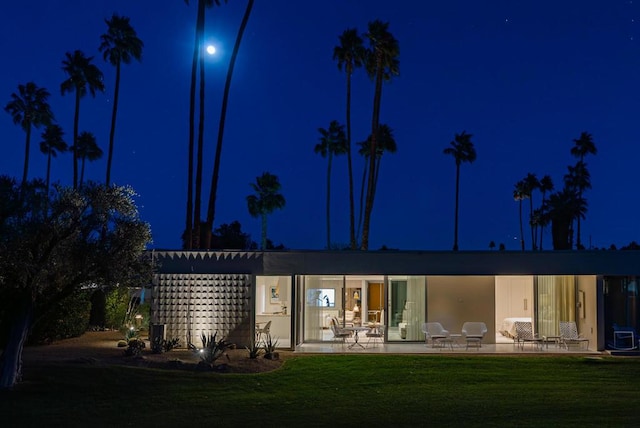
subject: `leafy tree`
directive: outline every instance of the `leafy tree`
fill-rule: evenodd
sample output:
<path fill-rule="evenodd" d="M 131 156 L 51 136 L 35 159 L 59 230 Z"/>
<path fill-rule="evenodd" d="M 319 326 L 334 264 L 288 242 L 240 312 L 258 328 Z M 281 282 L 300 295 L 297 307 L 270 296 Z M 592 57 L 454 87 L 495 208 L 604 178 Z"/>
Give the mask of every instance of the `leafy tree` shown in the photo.
<path fill-rule="evenodd" d="M 492 239 L 489 244 L 489 246 L 490 250 L 491 250 L 495 249 L 496 245 L 494 241 Z"/>
<path fill-rule="evenodd" d="M 358 34 L 356 29 L 347 29 L 339 36 L 340 44 L 334 48 L 333 59 L 337 60 L 339 70 L 344 69 L 347 78 L 346 83 L 346 137 L 349 183 L 350 213 L 350 246 L 354 251 L 357 247 L 355 229 L 354 189 L 353 184 L 353 174 L 351 148 L 351 77 L 355 68 L 361 68 L 366 58 L 366 50 L 364 47 L 362 38 Z"/>
<path fill-rule="evenodd" d="M 236 59 L 238 54 L 242 38 L 248 22 L 254 2 L 254 0 L 249 0 L 239 28 L 228 68 L 226 77 L 219 123 L 217 141 L 214 162 L 207 213 L 205 236 L 205 248 L 210 248 L 211 233 L 215 216 L 215 206 L 217 195 L 217 190 L 221 157 L 222 148 L 228 101 L 231 82 Z"/>
<path fill-rule="evenodd" d="M 78 148 L 78 133 L 80 106 L 80 99 L 86 95 L 87 90 L 94 98 L 97 90 L 103 92 L 105 88 L 103 82 L 103 74 L 96 65 L 92 63 L 93 57 L 86 57 L 84 53 L 79 50 L 75 50 L 73 54 L 67 52 L 63 61 L 63 70 L 68 78 L 61 83 L 61 92 L 63 96 L 67 93 L 75 92 L 75 107 L 73 137 L 73 146 Z M 75 189 L 78 185 L 78 157 L 77 150 L 73 150 L 73 186 Z"/>
<path fill-rule="evenodd" d="M 285 204 L 285 197 L 279 193 L 281 186 L 279 182 L 278 177 L 265 171 L 261 176 L 256 177 L 256 183 L 251 183 L 250 185 L 256 193 L 251 195 L 247 196 L 248 209 L 251 216 L 255 218 L 260 217 L 262 222 L 261 245 L 261 249 L 266 249 L 267 245 L 267 215 L 278 209 L 284 208 Z"/>
<path fill-rule="evenodd" d="M 66 152 L 68 149 L 67 143 L 63 140 L 64 132 L 60 126 L 56 124 L 52 124 L 47 126 L 41 136 L 42 140 L 40 143 L 40 151 L 47 156 L 46 187 L 47 191 L 49 190 L 50 182 L 51 158 L 56 157 L 58 153 Z"/>
<path fill-rule="evenodd" d="M 324 158 L 328 158 L 327 173 L 326 220 L 327 228 L 327 249 L 331 248 L 330 225 L 330 199 L 332 158 L 348 152 L 346 136 L 344 131 L 344 127 L 337 120 L 331 121 L 328 129 L 318 128 L 320 135 L 320 142 L 315 145 L 314 150 L 315 154 L 319 154 Z"/>
<path fill-rule="evenodd" d="M 516 183 L 513 192 L 513 199 L 519 203 L 519 216 L 520 232 L 520 236 L 521 250 L 524 251 L 525 249 L 525 245 L 523 228 L 522 215 L 522 200 L 523 200 L 529 197 L 526 191 L 525 183 L 521 180 Z"/>
<path fill-rule="evenodd" d="M 83 131 L 78 138 L 78 143 L 76 147 L 73 147 L 77 154 L 77 158 L 81 160 L 81 169 L 79 182 L 79 186 L 82 186 L 84 181 L 85 163 L 86 159 L 92 162 L 99 159 L 103 156 L 103 152 L 97 144 L 96 137 L 91 132 Z"/>
<path fill-rule="evenodd" d="M 211 248 L 218 249 L 232 249 L 243 250 L 250 249 L 254 244 L 251 240 L 250 235 L 241 230 L 241 225 L 238 221 L 234 221 L 228 224 L 223 224 L 216 228 L 213 234 Z"/>
<path fill-rule="evenodd" d="M 138 37 L 135 30 L 130 24 L 130 18 L 113 14 L 112 18 L 104 21 L 108 27 L 107 32 L 101 36 L 101 43 L 99 47 L 100 52 L 103 52 L 103 58 L 116 68 L 116 73 L 112 114 L 109 140 L 109 144 L 105 183 L 108 186 L 110 182 L 116 120 L 118 106 L 121 70 L 121 63 L 130 64 L 132 58 L 140 62 L 144 43 Z"/>
<path fill-rule="evenodd" d="M 381 97 L 382 93 L 382 82 L 391 80 L 392 75 L 399 75 L 399 43 L 388 30 L 388 23 L 377 20 L 369 23 L 366 35 L 370 42 L 370 48 L 368 52 L 366 68 L 369 75 L 375 82 L 371 134 L 368 177 L 365 202 L 364 219 L 361 244 L 361 249 L 367 250 L 369 244 L 370 222 L 375 197 L 376 159 L 379 130 Z"/>
<path fill-rule="evenodd" d="M 476 152 L 471 139 L 472 135 L 464 131 L 460 134 L 455 134 L 454 140 L 450 142 L 450 146 L 444 149 L 443 154 L 450 155 L 454 158 L 456 166 L 456 179 L 455 202 L 455 217 L 454 238 L 453 251 L 458 251 L 458 223 L 459 201 L 459 189 L 460 165 L 464 162 L 473 163 L 476 159 Z"/>
<path fill-rule="evenodd" d="M 14 180 L 4 177 L 0 181 L 0 270 L 0 311 L 3 315 L 1 325 L 7 328 L 5 343 L 0 344 L 3 351 L 0 361 L 0 389 L 12 388 L 21 378 L 22 352 L 32 326 L 61 300 L 88 285 L 99 284 L 112 287 L 145 284 L 151 279 L 151 263 L 141 257 L 151 238 L 149 226 L 139 219 L 132 189 L 124 187 L 106 187 L 90 183 L 78 189 L 56 186 L 54 191 L 48 194 L 42 181 L 28 182 L 21 192 Z M 104 236 L 100 233 L 106 223 L 108 232 Z"/>
<path fill-rule="evenodd" d="M 19 124 L 26 133 L 25 152 L 25 157 L 22 182 L 26 184 L 28 172 L 31 130 L 32 126 L 38 128 L 43 125 L 47 126 L 51 124 L 54 118 L 53 114 L 48 103 L 49 92 L 44 88 L 39 88 L 34 82 L 29 82 L 25 85 L 18 85 L 18 93 L 11 93 L 11 100 L 4 108 L 12 117 L 14 124 Z"/>

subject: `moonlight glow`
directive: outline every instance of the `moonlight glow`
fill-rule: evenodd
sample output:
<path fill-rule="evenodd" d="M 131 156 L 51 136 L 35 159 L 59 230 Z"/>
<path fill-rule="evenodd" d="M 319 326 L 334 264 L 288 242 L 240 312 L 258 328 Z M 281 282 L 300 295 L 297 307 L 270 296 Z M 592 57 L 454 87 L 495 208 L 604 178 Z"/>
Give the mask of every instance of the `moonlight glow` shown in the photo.
<path fill-rule="evenodd" d="M 207 53 L 211 55 L 215 54 L 216 50 L 215 46 L 211 45 L 208 45 L 206 48 Z"/>

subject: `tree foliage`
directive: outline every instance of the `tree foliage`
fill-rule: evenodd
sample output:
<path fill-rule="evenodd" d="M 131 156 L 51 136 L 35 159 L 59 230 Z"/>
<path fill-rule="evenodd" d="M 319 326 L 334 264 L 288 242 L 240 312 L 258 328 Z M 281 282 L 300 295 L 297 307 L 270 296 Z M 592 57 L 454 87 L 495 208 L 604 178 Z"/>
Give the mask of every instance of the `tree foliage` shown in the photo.
<path fill-rule="evenodd" d="M 21 187 L 12 178 L 0 177 L 0 310 L 3 317 L 1 324 L 9 330 L 0 363 L 0 388 L 11 388 L 20 378 L 22 349 L 33 324 L 49 312 L 57 303 L 80 289 L 98 284 L 114 287 L 145 284 L 150 281 L 152 266 L 142 255 L 151 238 L 149 225 L 140 220 L 134 200 L 135 193 L 128 187 L 106 187 L 90 182 L 76 189 L 56 185 L 48 194 L 43 181 L 32 181 Z"/>

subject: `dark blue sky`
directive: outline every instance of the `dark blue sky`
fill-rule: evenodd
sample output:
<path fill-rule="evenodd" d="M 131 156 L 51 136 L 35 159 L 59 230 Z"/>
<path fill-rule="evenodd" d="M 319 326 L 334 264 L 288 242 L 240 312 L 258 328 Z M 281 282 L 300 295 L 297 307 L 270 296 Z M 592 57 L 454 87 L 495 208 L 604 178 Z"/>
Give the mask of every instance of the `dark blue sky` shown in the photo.
<path fill-rule="evenodd" d="M 519 249 L 518 205 L 512 198 L 514 184 L 529 172 L 551 176 L 559 188 L 568 165 L 576 162 L 569 153 L 574 140 L 585 130 L 593 135 L 599 154 L 587 159 L 593 186 L 586 194 L 590 208 L 582 227 L 584 244 L 600 247 L 639 241 L 637 181 L 640 50 L 637 27 L 639 5 L 629 0 L 495 1 L 454 0 L 442 2 L 332 0 L 323 2 L 272 1 L 256 1 L 236 65 L 227 120 L 215 226 L 238 219 L 255 241 L 260 239 L 260 221 L 249 216 L 245 199 L 256 176 L 266 170 L 280 176 L 287 207 L 269 217 L 269 238 L 292 249 L 322 249 L 326 243 L 325 214 L 326 160 L 313 153 L 320 127 L 327 127 L 332 118 L 344 122 L 345 78 L 331 57 L 341 31 L 353 26 L 363 33 L 372 19 L 387 21 L 400 46 L 400 75 L 383 87 L 381 121 L 393 128 L 399 151 L 383 158 L 372 221 L 370 248 L 450 249 L 453 242 L 455 167 L 453 159 L 442 154 L 456 132 L 470 132 L 478 154 L 476 163 L 463 165 L 461 177 L 459 249 L 485 250 L 491 240 L 512 250 Z M 99 36 L 107 29 L 103 20 L 115 12 L 128 16 L 145 44 L 142 62 L 123 67 L 112 181 L 135 187 L 142 218 L 151 224 L 155 248 L 179 248 L 185 209 L 190 69 L 196 8 L 181 1 L 50 1 L 9 2 L 0 7 L 0 104 L 4 107 L 19 84 L 32 81 L 49 89 L 54 116 L 72 141 L 74 95 L 60 96 L 64 52 L 80 49 L 94 58 L 105 74 L 106 93 L 81 101 L 80 130 L 93 131 L 105 152 L 108 144 L 114 72 L 98 52 Z M 228 59 L 246 2 L 232 1 L 207 13 L 207 38 L 218 45 L 219 55 L 208 59 L 205 188 L 208 195 L 220 103 Z M 21 178 L 24 152 L 24 133 L 3 110 L 0 114 L 0 173 Z M 332 197 L 332 242 L 348 243 L 348 198 L 346 156 L 334 161 Z M 353 78 L 353 143 L 364 140 L 370 131 L 373 84 L 360 69 Z M 46 158 L 38 151 L 41 129 L 33 133 L 29 177 L 45 176 Z M 70 154 L 55 159 L 51 177 L 69 185 L 73 171 Z M 87 177 L 104 181 L 107 157 L 88 166 Z M 355 181 L 359 187 L 363 161 L 354 156 Z"/>

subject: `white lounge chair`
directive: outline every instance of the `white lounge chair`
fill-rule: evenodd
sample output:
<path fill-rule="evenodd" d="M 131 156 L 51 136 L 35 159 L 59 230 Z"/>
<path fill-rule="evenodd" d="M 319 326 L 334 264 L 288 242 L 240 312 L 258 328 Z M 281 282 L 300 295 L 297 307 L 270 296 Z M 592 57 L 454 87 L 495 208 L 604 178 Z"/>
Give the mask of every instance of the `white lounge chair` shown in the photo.
<path fill-rule="evenodd" d="M 448 330 L 444 329 L 442 325 L 438 322 L 428 322 L 422 324 L 422 330 L 425 335 L 425 345 L 428 345 L 428 341 L 431 340 L 432 342 L 432 346 L 434 347 L 442 341 L 443 339 L 448 340 L 450 339 L 450 334 Z"/>
<path fill-rule="evenodd" d="M 577 345 L 581 347 L 583 342 L 586 344 L 586 350 L 589 346 L 589 340 L 578 333 L 576 323 L 573 321 L 559 321 L 560 333 L 560 344 L 568 349 L 570 345 Z"/>
<path fill-rule="evenodd" d="M 484 322 L 464 322 L 462 329 L 462 335 L 466 342 L 466 350 L 471 346 L 476 348 L 480 348 L 483 339 L 488 330 Z"/>

